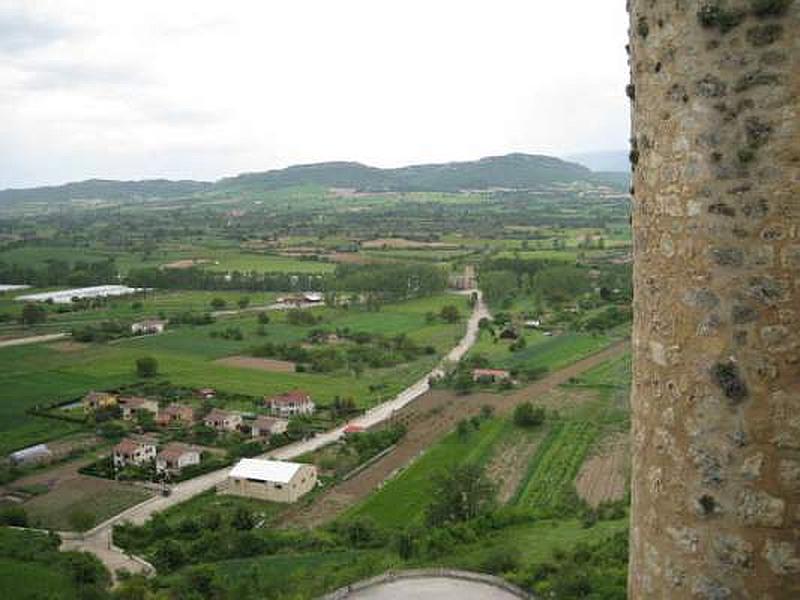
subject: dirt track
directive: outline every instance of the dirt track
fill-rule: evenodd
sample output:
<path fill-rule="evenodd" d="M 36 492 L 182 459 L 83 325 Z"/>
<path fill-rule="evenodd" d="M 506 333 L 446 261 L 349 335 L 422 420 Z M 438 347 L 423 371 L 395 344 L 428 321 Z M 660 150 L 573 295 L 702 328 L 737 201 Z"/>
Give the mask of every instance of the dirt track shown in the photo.
<path fill-rule="evenodd" d="M 392 421 L 404 423 L 408 428 L 408 432 L 393 451 L 350 479 L 335 486 L 322 495 L 310 506 L 289 510 L 284 517 L 284 526 L 314 527 L 329 521 L 366 497 L 397 471 L 405 467 L 423 451 L 454 428 L 457 422 L 478 413 L 484 404 L 492 405 L 499 414 L 508 414 L 520 402 L 537 399 L 586 370 L 598 365 L 627 351 L 629 342 L 623 340 L 602 351 L 555 372 L 541 380 L 508 394 L 477 393 L 463 396 L 444 390 L 432 390 L 398 412 Z M 533 442 L 524 455 L 529 456 L 536 448 Z M 510 488 L 514 482 L 510 482 L 506 487 Z"/>

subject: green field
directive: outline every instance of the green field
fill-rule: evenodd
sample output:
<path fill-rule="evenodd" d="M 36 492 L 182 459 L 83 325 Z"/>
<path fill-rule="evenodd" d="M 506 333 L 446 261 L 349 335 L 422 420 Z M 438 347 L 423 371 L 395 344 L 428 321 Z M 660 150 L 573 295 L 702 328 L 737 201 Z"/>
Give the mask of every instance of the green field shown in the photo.
<path fill-rule="evenodd" d="M 492 447 L 504 432 L 507 425 L 502 419 L 496 418 L 484 423 L 478 431 L 471 433 L 467 438 L 461 438 L 455 433 L 451 433 L 427 451 L 400 474 L 370 496 L 366 501 L 347 512 L 343 518 L 369 517 L 389 528 L 422 523 L 426 507 L 430 503 L 431 477 L 456 465 L 472 462 L 482 464 L 490 455 Z"/>
<path fill-rule="evenodd" d="M 569 504 L 574 480 L 597 433 L 597 427 L 590 422 L 576 421 L 554 422 L 546 438 L 538 449 L 529 468 L 527 479 L 520 489 L 517 500 L 518 505 L 530 508 L 539 513 L 548 515 L 558 511 Z"/>
<path fill-rule="evenodd" d="M 125 339 L 109 344 L 92 344 L 65 353 L 41 344 L 0 349 L 0 454 L 76 430 L 76 425 L 25 414 L 26 410 L 37 405 L 46 405 L 79 397 L 90 390 L 110 389 L 137 381 L 134 366 L 137 358 L 150 354 L 158 360 L 160 377 L 178 385 L 193 387 L 211 386 L 225 391 L 258 397 L 280 393 L 296 388 L 305 389 L 321 402 L 330 402 L 335 396 L 352 397 L 359 406 L 367 407 L 390 398 L 428 372 L 438 359 L 434 356 L 424 356 L 412 362 L 389 368 L 369 369 L 359 377 L 345 372 L 319 373 L 281 373 L 228 366 L 212 362 L 221 357 L 243 353 L 250 347 L 269 341 L 276 342 L 300 341 L 313 329 L 320 326 L 331 330 L 347 327 L 352 330 L 391 335 L 406 333 L 419 343 L 433 345 L 440 354 L 450 349 L 462 335 L 464 320 L 456 324 L 428 323 L 425 318 L 426 312 L 437 312 L 445 304 L 457 304 L 465 317 L 468 310 L 464 296 L 442 295 L 383 306 L 380 312 L 351 309 L 314 309 L 324 320 L 315 326 L 288 325 L 285 314 L 272 312 L 266 338 L 255 335 L 257 325 L 256 314 L 224 319 L 213 325 L 177 328 L 159 336 Z M 241 342 L 210 337 L 208 332 L 238 325 L 245 334 Z M 207 303 L 211 296 L 203 291 L 190 294 L 196 303 Z M 165 294 L 163 300 L 172 302 L 181 295 Z"/>

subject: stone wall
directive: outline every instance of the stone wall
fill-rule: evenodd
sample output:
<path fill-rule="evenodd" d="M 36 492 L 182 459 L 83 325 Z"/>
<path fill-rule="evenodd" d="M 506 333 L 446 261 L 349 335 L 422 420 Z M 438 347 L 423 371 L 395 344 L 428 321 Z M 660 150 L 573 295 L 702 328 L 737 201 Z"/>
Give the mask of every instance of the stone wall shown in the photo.
<path fill-rule="evenodd" d="M 631 598 L 746 598 L 761 599 L 800 598 L 800 280 L 800 142 L 798 104 L 800 93 L 800 0 L 630 0 L 630 54 L 633 131 L 635 283 L 633 419 L 633 506 L 629 592 Z"/>

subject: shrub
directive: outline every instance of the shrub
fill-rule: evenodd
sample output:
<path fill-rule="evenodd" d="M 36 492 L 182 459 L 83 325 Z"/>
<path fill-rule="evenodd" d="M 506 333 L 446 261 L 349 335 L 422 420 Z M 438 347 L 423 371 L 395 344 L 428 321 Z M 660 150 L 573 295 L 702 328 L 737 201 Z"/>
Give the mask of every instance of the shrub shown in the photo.
<path fill-rule="evenodd" d="M 523 402 L 515 407 L 513 418 L 516 425 L 527 428 L 532 428 L 540 426 L 545 421 L 545 411 L 543 407 L 534 407 L 531 402 Z"/>
<path fill-rule="evenodd" d="M 136 372 L 139 377 L 148 378 L 155 377 L 158 373 L 158 361 L 153 357 L 148 356 L 146 357 L 142 357 L 136 360 Z"/>

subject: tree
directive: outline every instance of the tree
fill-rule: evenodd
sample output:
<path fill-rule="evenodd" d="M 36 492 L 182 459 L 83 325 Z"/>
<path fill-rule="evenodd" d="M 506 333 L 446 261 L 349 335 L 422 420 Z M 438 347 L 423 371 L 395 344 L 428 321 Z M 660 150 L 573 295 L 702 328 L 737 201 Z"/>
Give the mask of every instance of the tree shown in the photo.
<path fill-rule="evenodd" d="M 224 309 L 227 303 L 224 299 L 219 297 L 214 297 L 210 303 L 211 307 L 215 310 L 220 310 Z"/>
<path fill-rule="evenodd" d="M 250 303 L 250 298 L 245 296 L 246 297 L 241 297 L 237 302 L 238 307 L 243 310 L 244 309 L 248 307 Z"/>
<path fill-rule="evenodd" d="M 233 528 L 242 531 L 250 530 L 254 527 L 255 523 L 252 513 L 246 508 L 240 505 L 236 510 L 232 518 L 231 524 Z"/>
<path fill-rule="evenodd" d="M 453 305 L 447 305 L 442 308 L 440 312 L 440 316 L 445 322 L 450 323 L 454 323 L 460 320 L 461 316 L 459 311 L 457 307 Z"/>
<path fill-rule="evenodd" d="M 47 311 L 44 306 L 36 303 L 27 303 L 23 306 L 20 319 L 23 324 L 28 325 L 32 325 L 44 322 L 47 318 Z"/>
<path fill-rule="evenodd" d="M 0 510 L 0 525 L 4 525 L 20 527 L 27 527 L 28 523 L 28 519 L 27 514 L 24 508 L 20 506 L 10 506 Z"/>
<path fill-rule="evenodd" d="M 157 569 L 169 572 L 178 568 L 186 562 L 186 555 L 181 545 L 175 540 L 168 539 L 162 541 L 155 550 L 154 557 L 154 562 Z"/>
<path fill-rule="evenodd" d="M 515 407 L 513 418 L 515 424 L 521 427 L 530 428 L 537 427 L 543 423 L 545 419 L 545 411 L 543 407 L 536 407 L 530 402 L 523 402 Z"/>
<path fill-rule="evenodd" d="M 480 465 L 468 463 L 449 470 L 440 472 L 433 477 L 432 486 L 432 495 L 433 499 L 427 510 L 426 518 L 428 525 L 436 527 L 449 523 L 455 523 L 464 521 L 474 518 L 491 510 L 494 506 L 495 492 L 494 486 L 486 477 L 483 469 Z"/>
<path fill-rule="evenodd" d="M 138 377 L 148 378 L 156 376 L 158 373 L 158 361 L 153 357 L 148 356 L 146 357 L 142 357 L 136 360 L 136 369 Z"/>
<path fill-rule="evenodd" d="M 270 320 L 269 316 L 266 312 L 262 311 L 258 313 L 257 319 L 259 324 L 264 325 L 269 324 Z"/>

